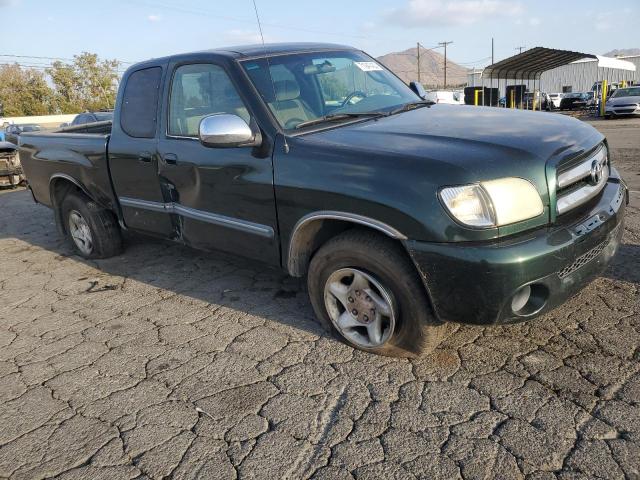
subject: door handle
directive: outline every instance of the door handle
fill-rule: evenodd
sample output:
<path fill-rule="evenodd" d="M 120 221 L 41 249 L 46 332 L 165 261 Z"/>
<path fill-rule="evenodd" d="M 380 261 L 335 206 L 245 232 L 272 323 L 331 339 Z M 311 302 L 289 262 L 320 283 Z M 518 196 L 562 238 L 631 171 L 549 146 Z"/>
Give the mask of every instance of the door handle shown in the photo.
<path fill-rule="evenodd" d="M 176 154 L 170 153 L 168 153 L 163 156 L 164 163 L 171 165 L 176 165 L 178 160 L 178 158 Z"/>
<path fill-rule="evenodd" d="M 149 163 L 152 161 L 153 155 L 149 152 L 143 151 L 145 152 L 140 152 L 138 156 L 138 160 L 145 163 Z"/>

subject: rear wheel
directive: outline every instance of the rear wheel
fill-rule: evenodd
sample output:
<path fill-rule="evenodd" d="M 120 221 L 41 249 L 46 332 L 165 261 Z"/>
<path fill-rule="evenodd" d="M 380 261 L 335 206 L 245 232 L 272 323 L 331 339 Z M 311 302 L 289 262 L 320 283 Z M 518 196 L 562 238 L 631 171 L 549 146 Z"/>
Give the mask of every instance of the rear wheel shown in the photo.
<path fill-rule="evenodd" d="M 112 212 L 101 207 L 88 197 L 78 192 L 74 192 L 67 195 L 62 202 L 62 215 L 65 231 L 74 250 L 83 257 L 92 259 L 101 258 L 106 258 L 119 254 L 122 249 L 122 240 L 119 227 L 116 219 Z"/>
<path fill-rule="evenodd" d="M 325 327 L 347 343 L 359 349 L 382 355 L 412 357 L 433 350 L 442 340 L 445 328 L 434 318 L 424 288 L 415 268 L 400 245 L 385 237 L 362 230 L 349 230 L 327 242 L 312 258 L 308 274 L 308 288 L 314 311 Z"/>

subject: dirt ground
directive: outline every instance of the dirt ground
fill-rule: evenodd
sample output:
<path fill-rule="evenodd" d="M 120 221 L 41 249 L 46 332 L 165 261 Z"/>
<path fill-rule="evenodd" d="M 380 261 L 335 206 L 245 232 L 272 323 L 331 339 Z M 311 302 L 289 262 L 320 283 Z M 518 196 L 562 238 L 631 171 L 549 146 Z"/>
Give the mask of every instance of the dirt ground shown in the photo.
<path fill-rule="evenodd" d="M 624 242 L 610 270 L 565 305 L 534 322 L 504 327 L 458 327 L 433 354 L 413 361 L 377 357 L 354 350 L 325 335 L 313 317 L 302 283 L 258 264 L 220 254 L 199 253 L 177 245 L 140 238 L 128 238 L 126 252 L 118 258 L 92 262 L 77 258 L 56 232 L 51 211 L 33 203 L 27 191 L 0 191 L 0 477 L 86 479 L 154 478 L 275 478 L 358 479 L 513 478 L 542 479 L 640 478 L 640 119 L 592 122 L 609 137 L 614 162 L 632 189 Z"/>

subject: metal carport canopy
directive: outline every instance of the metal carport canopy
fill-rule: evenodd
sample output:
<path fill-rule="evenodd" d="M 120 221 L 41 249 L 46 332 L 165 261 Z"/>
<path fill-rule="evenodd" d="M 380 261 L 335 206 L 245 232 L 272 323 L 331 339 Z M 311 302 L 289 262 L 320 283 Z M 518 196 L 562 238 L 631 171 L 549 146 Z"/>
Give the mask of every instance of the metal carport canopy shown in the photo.
<path fill-rule="evenodd" d="M 489 77 L 497 79 L 520 79 L 525 78 L 538 80 L 543 72 L 586 58 L 597 59 L 597 55 L 583 53 L 563 50 L 559 50 L 540 47 L 535 47 L 517 55 L 508 58 L 485 68 L 483 73 L 483 77 Z"/>

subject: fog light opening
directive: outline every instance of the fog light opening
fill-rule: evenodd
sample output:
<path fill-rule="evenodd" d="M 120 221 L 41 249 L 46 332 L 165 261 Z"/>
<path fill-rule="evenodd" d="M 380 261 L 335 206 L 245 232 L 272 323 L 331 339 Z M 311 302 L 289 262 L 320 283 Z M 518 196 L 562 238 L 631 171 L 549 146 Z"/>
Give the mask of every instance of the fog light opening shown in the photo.
<path fill-rule="evenodd" d="M 531 295 L 531 286 L 527 285 L 518 290 L 512 299 L 511 307 L 513 312 L 516 313 L 523 309 L 529 300 Z"/>
<path fill-rule="evenodd" d="M 540 311 L 546 303 L 549 295 L 549 292 L 546 286 L 542 284 L 530 284 L 522 287 L 516 291 L 511 300 L 511 309 L 514 314 L 520 316 L 525 316 L 532 315 Z"/>

